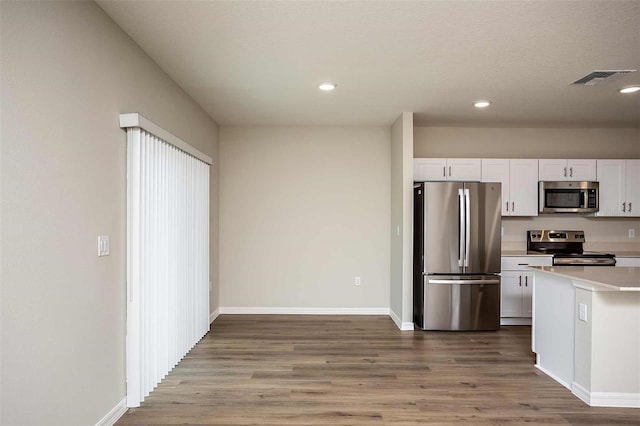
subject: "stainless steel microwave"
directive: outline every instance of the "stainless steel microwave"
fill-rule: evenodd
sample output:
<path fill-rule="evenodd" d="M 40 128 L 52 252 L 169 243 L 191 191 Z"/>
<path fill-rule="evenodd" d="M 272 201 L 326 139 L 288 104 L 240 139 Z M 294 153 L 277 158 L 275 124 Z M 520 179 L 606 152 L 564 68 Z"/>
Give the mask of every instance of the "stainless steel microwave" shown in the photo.
<path fill-rule="evenodd" d="M 539 213 L 590 213 L 597 212 L 599 208 L 599 183 L 591 181 L 539 181 Z"/>

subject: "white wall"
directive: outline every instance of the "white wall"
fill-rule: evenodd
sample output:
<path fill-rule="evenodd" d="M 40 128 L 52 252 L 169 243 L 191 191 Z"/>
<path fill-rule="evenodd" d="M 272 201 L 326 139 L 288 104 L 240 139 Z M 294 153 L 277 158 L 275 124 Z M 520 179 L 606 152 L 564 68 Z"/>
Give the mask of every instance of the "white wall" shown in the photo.
<path fill-rule="evenodd" d="M 125 397 L 125 132 L 118 127 L 118 114 L 137 111 L 213 158 L 217 164 L 217 128 L 214 122 L 92 2 L 1 2 L 2 167 L 1 294 L 2 329 L 1 334 L 2 424 L 95 424 Z M 111 256 L 97 258 L 97 235 L 111 236 Z M 212 222 L 212 275 L 215 271 L 216 218 Z M 216 167 L 212 169 L 212 212 L 216 210 Z"/>
<path fill-rule="evenodd" d="M 400 328 L 411 327 L 413 311 L 412 303 L 413 299 L 413 273 L 412 269 L 413 257 L 413 177 L 413 114 L 409 112 L 403 112 L 393 124 L 391 130 L 391 251 L 390 255 L 391 271 L 391 281 L 390 304 L 391 316 Z"/>
<path fill-rule="evenodd" d="M 275 308 L 389 308 L 390 139 L 389 128 L 369 127 L 221 127 L 220 134 L 220 303 L 222 312 L 226 308 L 268 307 Z M 361 276 L 362 284 L 358 287 L 354 285 L 354 276 Z"/>

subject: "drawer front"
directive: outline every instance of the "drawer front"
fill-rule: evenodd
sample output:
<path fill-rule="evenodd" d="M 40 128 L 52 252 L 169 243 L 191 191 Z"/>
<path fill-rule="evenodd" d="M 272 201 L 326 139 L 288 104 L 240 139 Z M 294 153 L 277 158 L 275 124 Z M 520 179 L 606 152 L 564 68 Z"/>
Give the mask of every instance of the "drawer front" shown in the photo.
<path fill-rule="evenodd" d="M 529 266 L 552 266 L 552 256 L 530 256 L 514 257 L 508 256 L 510 257 L 502 257 L 501 264 L 501 270 L 525 270 Z"/>

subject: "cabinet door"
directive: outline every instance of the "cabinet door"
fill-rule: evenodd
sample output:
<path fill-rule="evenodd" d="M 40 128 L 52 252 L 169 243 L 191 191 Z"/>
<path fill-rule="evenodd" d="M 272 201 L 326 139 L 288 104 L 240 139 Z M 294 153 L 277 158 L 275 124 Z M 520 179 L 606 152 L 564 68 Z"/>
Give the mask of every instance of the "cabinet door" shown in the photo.
<path fill-rule="evenodd" d="M 640 160 L 625 160 L 626 172 L 626 197 L 625 195 L 627 215 L 632 216 L 640 216 Z"/>
<path fill-rule="evenodd" d="M 567 160 L 563 159 L 539 159 L 539 181 L 563 181 L 568 179 Z"/>
<path fill-rule="evenodd" d="M 596 181 L 596 160 L 584 159 L 571 159 L 567 161 L 568 173 L 567 180 L 578 181 Z"/>
<path fill-rule="evenodd" d="M 509 195 L 510 193 L 510 160 L 506 159 L 482 159 L 481 164 L 481 168 L 482 182 L 500 182 L 502 185 L 502 216 L 506 216 L 510 214 L 511 207 Z"/>
<path fill-rule="evenodd" d="M 522 271 L 502 271 L 501 286 L 501 317 L 520 317 L 522 314 L 522 288 L 523 284 Z"/>
<path fill-rule="evenodd" d="M 454 181 L 470 181 L 481 182 L 481 160 L 476 158 L 455 158 L 453 159 L 447 159 L 447 180 Z"/>
<path fill-rule="evenodd" d="M 414 181 L 442 181 L 446 180 L 446 159 L 442 158 L 414 158 Z"/>
<path fill-rule="evenodd" d="M 532 317 L 532 302 L 533 280 L 533 272 L 527 271 L 522 272 L 522 279 L 523 283 L 522 290 L 522 317 Z"/>
<path fill-rule="evenodd" d="M 626 177 L 625 170 L 625 160 L 597 160 L 597 175 L 599 183 L 599 212 L 595 215 L 604 217 L 611 216 L 623 216 L 623 202 L 625 202 L 625 181 Z"/>
<path fill-rule="evenodd" d="M 511 203 L 510 210 L 510 215 L 521 216 L 538 216 L 538 160 L 532 159 L 510 159 L 510 197 Z"/>

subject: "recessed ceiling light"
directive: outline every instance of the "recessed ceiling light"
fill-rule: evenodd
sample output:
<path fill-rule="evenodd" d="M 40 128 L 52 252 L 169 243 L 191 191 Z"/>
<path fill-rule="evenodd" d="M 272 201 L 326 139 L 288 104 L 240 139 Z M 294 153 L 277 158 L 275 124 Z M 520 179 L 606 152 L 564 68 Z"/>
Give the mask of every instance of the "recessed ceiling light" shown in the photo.
<path fill-rule="evenodd" d="M 624 94 L 633 93 L 640 91 L 640 86 L 630 86 L 626 87 L 619 89 L 619 92 Z"/>
<path fill-rule="evenodd" d="M 474 107 L 479 108 L 484 108 L 488 107 L 491 103 L 491 101 L 485 100 L 480 100 L 473 103 Z"/>
<path fill-rule="evenodd" d="M 329 82 L 325 82 L 318 85 L 318 88 L 323 91 L 330 91 L 334 90 L 337 86 L 337 84 Z"/>

